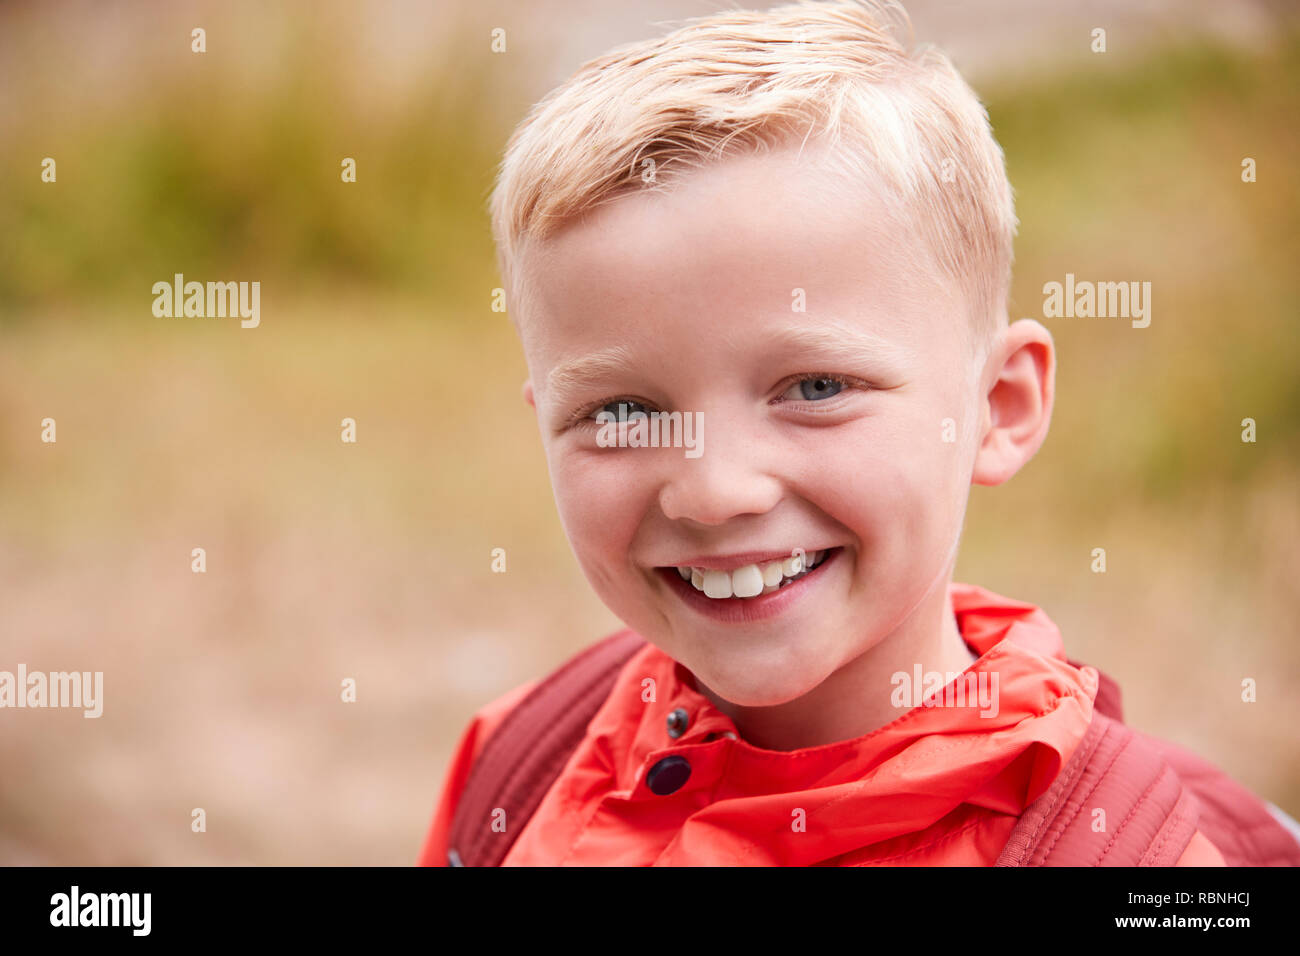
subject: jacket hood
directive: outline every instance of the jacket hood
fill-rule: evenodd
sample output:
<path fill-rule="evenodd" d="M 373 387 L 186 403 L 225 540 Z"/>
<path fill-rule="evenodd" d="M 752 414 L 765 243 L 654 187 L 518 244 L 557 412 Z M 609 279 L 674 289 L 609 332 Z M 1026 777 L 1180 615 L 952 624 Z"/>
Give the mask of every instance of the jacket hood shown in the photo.
<path fill-rule="evenodd" d="M 937 694 L 938 682 L 927 688 L 926 700 L 884 726 L 853 739 L 788 751 L 765 750 L 743 741 L 732 721 L 695 688 L 688 670 L 649 643 L 626 663 L 584 738 L 505 861 L 507 865 L 557 862 L 608 865 L 806 865 L 831 862 L 876 844 L 933 827 L 951 815 L 952 829 L 969 825 L 976 807 L 1013 821 L 1052 781 L 1087 731 L 1098 687 L 1097 671 L 1068 662 L 1059 630 L 1040 608 L 970 585 L 953 583 L 948 591 L 960 633 L 979 658 Z M 662 780 L 651 790 L 652 772 L 669 766 L 686 780 L 666 794 Z M 669 715 L 680 708 L 688 715 L 687 731 L 674 740 L 666 731 Z M 973 692 L 978 687 L 996 694 L 996 709 L 982 706 Z M 654 679 L 657 700 L 642 701 L 645 679 Z M 968 700 L 957 697 L 958 684 L 973 691 Z"/>

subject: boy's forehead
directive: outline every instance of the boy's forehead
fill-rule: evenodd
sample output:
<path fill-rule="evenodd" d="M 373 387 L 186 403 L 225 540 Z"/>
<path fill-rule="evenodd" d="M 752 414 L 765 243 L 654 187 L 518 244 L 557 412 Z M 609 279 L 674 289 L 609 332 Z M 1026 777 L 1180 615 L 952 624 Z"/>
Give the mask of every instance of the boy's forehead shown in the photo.
<path fill-rule="evenodd" d="M 610 285 L 675 285 L 709 276 L 719 266 L 735 266 L 726 272 L 745 271 L 759 261 L 776 258 L 793 274 L 812 263 L 828 260 L 832 242 L 847 239 L 866 253 L 873 239 L 870 229 L 857 228 L 886 217 L 886 205 L 865 189 L 852 199 L 869 207 L 862 215 L 844 216 L 848 190 L 814 157 L 784 149 L 774 153 L 742 155 L 677 174 L 665 182 L 627 188 L 598 207 L 580 214 L 538 245 L 525 260 L 536 260 L 532 279 L 567 279 L 575 274 Z"/>
<path fill-rule="evenodd" d="M 816 150 L 793 147 L 734 157 L 685 173 L 662 189 L 635 189 L 577 218 L 541 242 L 526 241 L 518 262 L 529 315 L 520 327 L 534 372 L 563 360 L 576 348 L 607 346 L 611 334 L 629 340 L 675 322 L 757 322 L 764 316 L 784 317 L 785 324 L 816 325 L 829 318 L 843 326 L 870 326 L 875 334 L 901 342 L 922 341 L 929 330 L 918 329 L 911 313 L 935 311 L 936 295 L 951 298 L 952 284 L 937 274 L 929 250 L 876 183 L 847 182 Z"/>

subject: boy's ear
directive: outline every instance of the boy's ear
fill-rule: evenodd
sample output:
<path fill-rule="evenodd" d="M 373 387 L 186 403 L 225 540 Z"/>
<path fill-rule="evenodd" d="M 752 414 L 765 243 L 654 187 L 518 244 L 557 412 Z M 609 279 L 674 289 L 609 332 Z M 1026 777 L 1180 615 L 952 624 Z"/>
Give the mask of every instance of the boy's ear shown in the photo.
<path fill-rule="evenodd" d="M 522 388 L 523 397 L 527 404 L 535 409 L 536 408 L 531 381 L 531 379 L 526 379 Z"/>
<path fill-rule="evenodd" d="M 1038 450 L 1047 435 L 1054 399 L 1055 351 L 1050 332 L 1033 319 L 1021 319 L 1006 328 L 990 352 L 986 371 L 992 371 L 994 378 L 984 399 L 981 437 L 974 463 L 972 483 L 997 486 L 1012 477 Z"/>

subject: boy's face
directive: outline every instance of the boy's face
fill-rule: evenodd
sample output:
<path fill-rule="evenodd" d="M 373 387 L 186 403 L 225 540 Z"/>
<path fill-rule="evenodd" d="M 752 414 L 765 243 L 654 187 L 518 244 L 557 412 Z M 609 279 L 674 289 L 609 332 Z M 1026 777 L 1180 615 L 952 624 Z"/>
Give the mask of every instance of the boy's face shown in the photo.
<path fill-rule="evenodd" d="M 767 706 L 794 700 L 905 624 L 920 604 L 948 583 L 961 529 L 984 407 L 961 295 L 936 272 L 922 241 L 886 219 L 879 201 L 867 187 L 846 188 L 791 147 L 692 171 L 667 194 L 632 193 L 596 210 L 528 252 L 521 263 L 531 298 L 521 331 L 531 377 L 524 394 L 535 405 L 560 516 L 577 558 L 600 598 L 624 622 L 685 666 L 716 695 L 741 706 Z M 796 550 L 833 552 L 807 575 L 758 598 L 711 599 L 680 578 L 676 565 L 734 569 L 762 557 L 789 557 Z M 620 401 L 642 411 L 683 411 L 702 416 L 702 455 L 690 458 L 682 447 L 600 447 L 596 411 L 618 412 Z"/>

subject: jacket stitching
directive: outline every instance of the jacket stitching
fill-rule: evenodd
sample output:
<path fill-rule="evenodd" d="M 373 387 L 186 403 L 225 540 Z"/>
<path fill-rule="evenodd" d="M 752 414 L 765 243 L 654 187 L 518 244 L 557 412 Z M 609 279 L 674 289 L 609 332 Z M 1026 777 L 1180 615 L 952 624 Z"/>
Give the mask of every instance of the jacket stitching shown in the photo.
<path fill-rule="evenodd" d="M 1121 753 L 1127 748 L 1126 744 L 1117 748 L 1105 767 L 1089 784 L 1085 792 L 1079 796 L 1072 812 L 1063 817 L 1063 821 L 1047 844 L 1039 849 L 1034 856 L 1041 861 L 1045 860 L 1070 824 L 1077 817 L 1080 810 L 1096 791 L 1101 782 L 1108 774 Z M 1050 822 L 1056 823 L 1056 817 L 1062 816 L 1070 807 L 1068 801 L 1066 805 Z M 1102 740 L 1109 735 L 1111 728 L 1106 728 L 1101 735 Z M 1086 771 L 1086 764 L 1080 766 L 1080 776 Z M 1072 794 L 1073 787 L 1069 790 Z"/>
<path fill-rule="evenodd" d="M 1185 800 L 1180 798 L 1159 832 L 1155 841 L 1139 859 L 1139 865 L 1156 865 L 1173 836 L 1191 816 L 1187 809 L 1187 804 Z M 1194 827 L 1193 837 L 1196 831 Z"/>
<path fill-rule="evenodd" d="M 1078 761 L 1067 764 L 1059 776 L 1061 786 L 1047 791 L 1051 796 L 1050 802 L 1031 811 L 1038 814 L 1037 819 L 1023 836 L 1024 841 L 1022 845 L 1018 846 L 1014 854 L 1015 863 L 1019 866 L 1031 848 L 1035 846 L 1043 833 L 1055 820 L 1058 809 L 1073 791 L 1077 780 L 1084 772 L 1089 761 L 1105 735 L 1105 729 L 1100 730 L 1094 735 L 1090 728 L 1078 746 L 1091 748 Z"/>
<path fill-rule="evenodd" d="M 1101 858 L 1107 856 L 1112 850 L 1123 831 L 1146 801 L 1157 785 L 1167 779 L 1168 767 L 1163 767 L 1160 771 L 1135 802 L 1113 834 L 1110 840 L 1102 851 Z"/>

